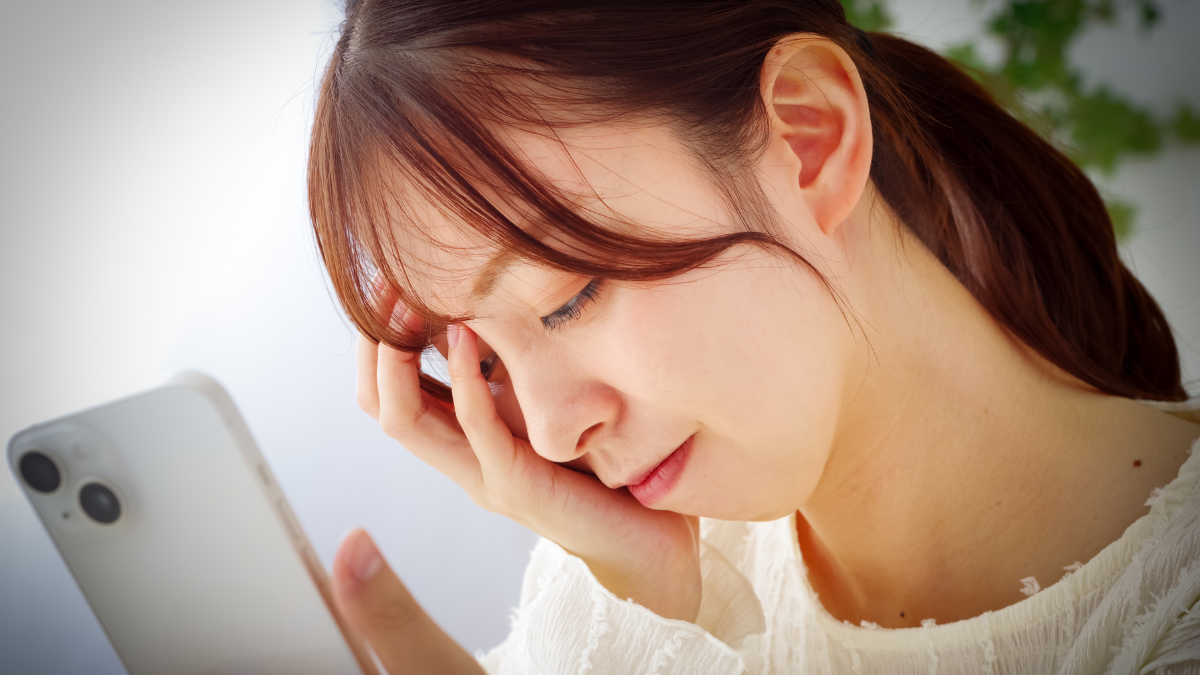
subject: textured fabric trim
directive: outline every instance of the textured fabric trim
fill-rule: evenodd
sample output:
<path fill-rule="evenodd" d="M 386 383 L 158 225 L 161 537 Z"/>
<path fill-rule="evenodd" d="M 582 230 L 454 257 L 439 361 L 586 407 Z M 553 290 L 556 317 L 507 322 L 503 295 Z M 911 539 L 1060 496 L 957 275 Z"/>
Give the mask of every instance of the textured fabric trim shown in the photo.
<path fill-rule="evenodd" d="M 604 596 L 593 589 L 591 599 L 593 604 L 592 619 L 588 637 L 587 645 L 581 655 L 579 664 L 578 675 L 584 675 L 592 670 L 594 665 L 590 657 L 598 650 L 600 638 L 610 631 L 610 627 L 607 621 L 607 614 L 608 602 Z"/>

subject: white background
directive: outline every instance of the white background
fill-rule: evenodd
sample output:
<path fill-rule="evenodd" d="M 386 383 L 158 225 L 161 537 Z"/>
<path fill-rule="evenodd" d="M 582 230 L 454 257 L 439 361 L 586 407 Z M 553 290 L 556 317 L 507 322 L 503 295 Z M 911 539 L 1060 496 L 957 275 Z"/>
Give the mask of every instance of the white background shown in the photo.
<path fill-rule="evenodd" d="M 304 193 L 304 165 L 315 84 L 341 15 L 335 5 L 319 0 L 0 2 L 0 194 L 0 312 L 4 326 L 0 355 L 0 439 L 32 423 L 152 385 L 162 373 L 181 368 L 205 370 L 223 382 L 233 395 L 326 565 L 343 533 L 355 525 L 370 528 L 400 575 L 438 621 L 470 650 L 486 649 L 503 638 L 533 535 L 474 506 L 454 485 L 389 441 L 353 403 L 353 334 L 331 299 L 309 232 Z M 124 672 L 65 568 L 8 473 L 0 471 L 0 671 L 7 673 L 117 673 Z M 1167 311 L 1180 340 L 1189 381 L 1200 375 L 1200 152 L 1188 150 L 1129 166 L 1108 185 L 1141 205 L 1140 231 L 1125 249 L 1127 258 Z M 1093 32 L 1076 49 L 1092 77 L 1144 101 L 1200 100 L 1200 71 L 1193 37 L 1200 26 L 1200 3 L 1164 0 L 1165 24 L 1149 43 L 1132 30 Z M 935 46 L 961 39 L 978 30 L 978 13 L 964 1 L 900 0 L 893 5 L 901 31 Z"/>

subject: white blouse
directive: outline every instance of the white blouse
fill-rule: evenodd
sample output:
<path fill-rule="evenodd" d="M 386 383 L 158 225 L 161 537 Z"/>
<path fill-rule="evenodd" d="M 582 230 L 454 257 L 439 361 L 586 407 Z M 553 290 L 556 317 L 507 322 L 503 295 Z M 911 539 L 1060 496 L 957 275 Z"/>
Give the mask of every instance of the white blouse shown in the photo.
<path fill-rule="evenodd" d="M 887 629 L 838 621 L 825 611 L 809 584 L 797 541 L 795 516 L 764 523 L 701 520 L 703 601 L 696 623 L 664 619 L 631 601 L 621 600 L 599 584 L 582 561 L 546 539 L 539 541 L 532 554 L 508 639 L 479 659 L 490 675 L 544 674 L 549 675 L 719 675 L 784 673 L 927 674 L 1200 674 L 1200 453 L 1192 452 L 1175 479 L 1150 497 L 1151 512 L 1131 524 L 1125 533 L 1084 565 L 1067 569 L 1062 579 L 1040 591 L 1031 582 L 1027 599 L 973 618 L 942 625 L 927 620 L 918 628 Z"/>

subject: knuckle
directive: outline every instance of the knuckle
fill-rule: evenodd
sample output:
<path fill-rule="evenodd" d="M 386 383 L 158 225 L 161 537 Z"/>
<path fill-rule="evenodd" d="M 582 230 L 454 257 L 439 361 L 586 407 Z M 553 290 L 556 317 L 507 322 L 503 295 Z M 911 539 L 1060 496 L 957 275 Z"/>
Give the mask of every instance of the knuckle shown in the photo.
<path fill-rule="evenodd" d="M 460 407 L 456 409 L 456 416 L 465 435 L 469 437 L 478 437 L 484 433 L 489 429 L 494 427 L 499 418 L 494 414 L 490 416 L 475 414 L 465 411 Z"/>
<path fill-rule="evenodd" d="M 371 609 L 372 619 L 375 628 L 391 634 L 402 634 L 419 629 L 423 616 L 423 611 L 415 603 L 409 602 L 403 598 L 388 597 L 378 600 Z"/>
<path fill-rule="evenodd" d="M 364 392 L 359 392 L 356 397 L 357 404 L 360 409 L 373 417 L 378 417 L 378 400 L 374 397 Z"/>
<path fill-rule="evenodd" d="M 393 408 L 380 410 L 378 417 L 379 424 L 384 433 L 396 440 L 403 442 L 403 437 L 409 435 L 414 427 L 418 426 L 421 420 L 428 412 L 428 408 L 423 403 L 411 410 L 397 409 Z"/>
<path fill-rule="evenodd" d="M 481 376 L 478 364 L 470 362 L 462 363 L 460 359 L 455 359 L 447 363 L 447 371 L 450 377 L 453 382 L 465 382 Z"/>
<path fill-rule="evenodd" d="M 506 500 L 501 495 L 497 495 L 487 490 L 475 491 L 470 495 L 473 502 L 481 508 L 495 514 L 504 515 L 509 512 L 506 506 Z"/>
<path fill-rule="evenodd" d="M 463 433 L 469 438 L 476 437 L 482 428 L 478 420 L 469 415 L 463 414 L 460 410 L 456 416 Z"/>
<path fill-rule="evenodd" d="M 408 426 L 399 420 L 393 415 L 379 415 L 379 422 L 381 430 L 388 436 L 399 441 Z"/>
<path fill-rule="evenodd" d="M 477 492 L 468 492 L 468 495 L 475 505 L 485 510 L 494 512 L 491 506 L 491 502 L 485 493 Z"/>

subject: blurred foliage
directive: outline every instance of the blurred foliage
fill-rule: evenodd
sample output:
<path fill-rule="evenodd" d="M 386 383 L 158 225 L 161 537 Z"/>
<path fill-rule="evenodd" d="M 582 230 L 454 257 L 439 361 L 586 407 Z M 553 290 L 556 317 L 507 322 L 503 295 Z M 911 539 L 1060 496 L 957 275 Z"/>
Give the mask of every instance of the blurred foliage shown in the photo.
<path fill-rule="evenodd" d="M 1159 23 L 1161 16 L 1158 0 L 972 0 L 986 14 L 984 34 L 998 40 L 1003 50 L 998 64 L 983 59 L 976 41 L 951 45 L 943 54 L 960 64 L 1006 108 L 1061 149 L 1080 166 L 1109 176 L 1125 158 L 1154 156 L 1167 144 L 1186 145 L 1200 143 L 1200 117 L 1188 102 L 1179 102 L 1172 117 L 1161 116 L 1103 85 L 1088 86 L 1078 64 L 1070 62 L 1069 47 L 1086 30 L 1099 25 L 1115 26 L 1132 15 L 1142 33 L 1149 33 Z M 849 22 L 867 31 L 886 31 L 893 23 L 884 0 L 841 0 Z M 1119 239 L 1130 235 L 1136 215 L 1135 206 L 1110 196 L 1106 200 Z"/>
<path fill-rule="evenodd" d="M 892 26 L 893 20 L 891 16 L 885 8 L 883 0 L 841 0 L 847 20 L 850 24 L 863 30 L 872 32 L 888 30 Z"/>

